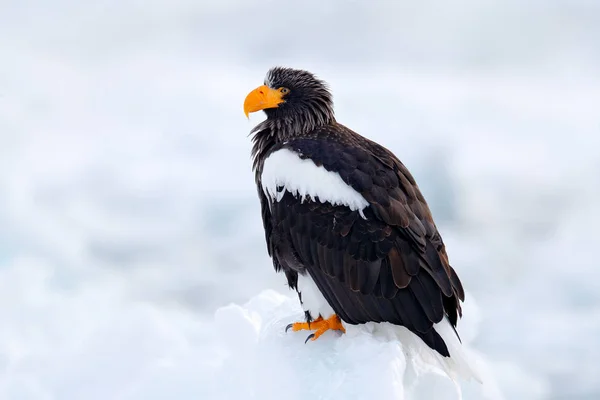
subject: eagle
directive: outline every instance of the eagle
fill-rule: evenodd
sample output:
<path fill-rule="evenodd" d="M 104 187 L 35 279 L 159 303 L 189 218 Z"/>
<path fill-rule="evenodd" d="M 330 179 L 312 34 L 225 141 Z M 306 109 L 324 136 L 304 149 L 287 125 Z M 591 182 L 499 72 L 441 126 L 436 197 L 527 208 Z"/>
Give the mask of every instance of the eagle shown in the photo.
<path fill-rule="evenodd" d="M 409 170 L 389 149 L 364 137 L 336 121 L 331 91 L 328 84 L 306 70 L 275 66 L 268 71 L 263 84 L 250 92 L 244 100 L 244 115 L 262 110 L 267 117 L 252 130 L 252 168 L 255 176 L 268 254 L 276 272 L 283 272 L 291 289 L 296 291 L 305 315 L 305 321 L 292 323 L 285 329 L 313 331 L 304 341 L 315 340 L 328 330 L 345 331 L 344 324 L 356 325 L 371 322 L 384 322 L 405 327 L 441 356 L 450 357 L 448 345 L 436 327 L 444 321 L 450 324 L 454 335 L 465 297 L 462 283 L 449 261 L 445 246 L 425 199 Z"/>

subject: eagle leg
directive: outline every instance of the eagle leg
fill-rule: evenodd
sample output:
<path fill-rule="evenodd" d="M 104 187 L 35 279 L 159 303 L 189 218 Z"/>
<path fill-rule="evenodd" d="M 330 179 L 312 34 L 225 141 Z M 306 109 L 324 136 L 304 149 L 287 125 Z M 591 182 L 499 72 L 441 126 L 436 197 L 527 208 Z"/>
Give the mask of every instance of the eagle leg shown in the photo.
<path fill-rule="evenodd" d="M 294 332 L 302 330 L 315 330 L 315 332 L 308 336 L 305 343 L 309 340 L 313 341 L 317 339 L 324 333 L 329 330 L 338 330 L 345 333 L 345 329 L 341 322 L 341 320 L 335 313 L 332 316 L 326 319 L 320 317 L 315 320 L 311 322 L 298 322 L 290 324 L 286 327 L 286 331 L 291 328 Z"/>

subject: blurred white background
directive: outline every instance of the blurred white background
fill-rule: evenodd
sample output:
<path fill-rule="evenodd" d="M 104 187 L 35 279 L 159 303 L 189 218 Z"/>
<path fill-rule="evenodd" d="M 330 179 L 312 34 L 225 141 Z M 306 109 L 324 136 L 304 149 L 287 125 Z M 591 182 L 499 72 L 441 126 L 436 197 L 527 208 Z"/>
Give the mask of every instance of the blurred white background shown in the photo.
<path fill-rule="evenodd" d="M 388 1 L 162 1 L 20 1 L 0 0 L 0 399 L 149 399 L 163 392 L 197 399 L 211 361 L 208 322 L 219 305 L 244 301 L 266 287 L 286 292 L 283 278 L 275 274 L 267 256 L 250 161 L 249 130 L 264 117 L 257 114 L 246 120 L 241 109 L 246 93 L 262 83 L 266 71 L 274 64 L 309 69 L 332 85 L 338 121 L 392 149 L 412 171 L 428 199 L 448 247 L 451 261 L 480 308 L 481 327 L 475 345 L 493 364 L 508 399 L 598 399 L 600 395 L 600 271 L 597 259 L 600 237 L 600 3 L 596 0 Z"/>

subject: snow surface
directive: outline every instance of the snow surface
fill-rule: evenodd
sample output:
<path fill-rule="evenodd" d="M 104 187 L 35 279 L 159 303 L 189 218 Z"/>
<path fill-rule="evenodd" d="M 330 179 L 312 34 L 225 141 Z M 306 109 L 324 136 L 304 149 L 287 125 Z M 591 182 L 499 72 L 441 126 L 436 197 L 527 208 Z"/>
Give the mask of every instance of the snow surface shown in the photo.
<path fill-rule="evenodd" d="M 329 331 L 314 342 L 304 343 L 305 332 L 285 332 L 286 324 L 303 319 L 303 313 L 297 300 L 268 289 L 243 306 L 235 305 L 220 308 L 215 314 L 215 328 L 220 334 L 220 344 L 225 349 L 223 358 L 212 379 L 213 398 L 236 399 L 242 396 L 249 399 L 304 399 L 311 398 L 332 399 L 438 399 L 442 400 L 467 399 L 502 399 L 494 378 L 480 358 L 473 352 L 472 357 L 483 373 L 484 385 L 468 380 L 451 380 L 430 356 L 430 349 L 407 330 L 387 324 L 346 325 L 346 334 Z M 477 312 L 472 303 L 468 309 L 473 316 Z M 466 337 L 473 338 L 477 332 L 470 332 Z"/>
<path fill-rule="evenodd" d="M 307 196 L 322 203 L 328 202 L 334 205 L 345 205 L 354 211 L 358 210 L 364 219 L 363 209 L 367 207 L 368 203 L 364 197 L 350 186 L 345 183 L 337 172 L 328 171 L 322 166 L 318 166 L 310 159 L 301 159 L 298 153 L 287 149 L 281 149 L 270 154 L 265 160 L 261 177 L 261 181 L 265 194 L 273 201 L 280 201 L 286 191 L 301 199 L 305 199 Z M 280 187 L 284 188 L 278 191 Z"/>

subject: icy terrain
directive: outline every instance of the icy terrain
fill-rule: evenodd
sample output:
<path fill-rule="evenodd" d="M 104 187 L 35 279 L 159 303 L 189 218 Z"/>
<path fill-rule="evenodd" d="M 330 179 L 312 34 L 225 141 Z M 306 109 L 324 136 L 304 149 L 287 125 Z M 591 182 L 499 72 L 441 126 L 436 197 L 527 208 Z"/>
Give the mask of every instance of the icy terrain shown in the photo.
<path fill-rule="evenodd" d="M 472 380 L 451 380 L 431 354 L 426 345 L 404 329 L 398 329 L 386 324 L 370 324 L 359 326 L 348 326 L 345 335 L 330 332 L 313 342 L 304 343 L 305 332 L 285 333 L 285 327 L 291 320 L 301 320 L 303 313 L 295 300 L 272 291 L 266 291 L 255 297 L 243 307 L 232 305 L 219 309 L 216 314 L 216 328 L 222 335 L 220 342 L 226 351 L 223 361 L 217 370 L 212 391 L 227 399 L 239 398 L 241 392 L 248 399 L 281 399 L 299 400 L 308 398 L 341 399 L 365 399 L 369 398 L 394 399 L 501 399 L 494 379 L 483 364 L 478 368 L 488 374 L 479 373 L 478 378 L 485 381 L 484 386 Z M 481 363 L 476 354 L 470 354 L 473 367 Z M 531 393 L 535 397 L 538 393 Z"/>
<path fill-rule="evenodd" d="M 600 216 L 600 105 L 599 3 L 585 0 L 421 2 L 333 2 L 159 1 L 28 1 L 3 1 L 0 21 L 0 399 L 125 399 L 200 398 L 225 382 L 215 379 L 228 361 L 257 366 L 257 373 L 268 371 L 257 355 L 270 337 L 275 350 L 290 354 L 301 337 L 279 336 L 281 319 L 296 313 L 295 305 L 274 295 L 257 328 L 249 326 L 242 315 L 256 307 L 245 303 L 270 288 L 287 295 L 283 278 L 274 274 L 266 252 L 250 162 L 248 133 L 261 117 L 246 120 L 241 107 L 246 93 L 258 85 L 269 67 L 279 64 L 310 69 L 331 83 L 339 121 L 392 149 L 413 172 L 429 202 L 448 247 L 449 256 L 478 310 L 475 324 L 468 313 L 460 328 L 473 333 L 468 346 L 483 356 L 505 399 L 591 400 L 600 397 L 600 283 L 597 258 Z M 243 359 L 230 335 L 242 335 L 243 328 L 253 342 Z M 347 337 L 335 343 L 330 336 L 318 348 L 351 345 Z M 294 355 L 314 361 L 314 352 Z M 356 339 L 366 340 L 366 332 L 356 332 Z M 233 301 L 242 309 L 223 308 Z"/>

